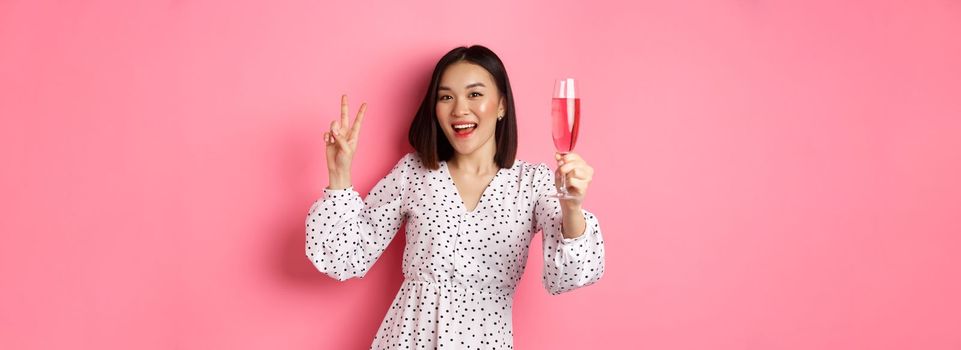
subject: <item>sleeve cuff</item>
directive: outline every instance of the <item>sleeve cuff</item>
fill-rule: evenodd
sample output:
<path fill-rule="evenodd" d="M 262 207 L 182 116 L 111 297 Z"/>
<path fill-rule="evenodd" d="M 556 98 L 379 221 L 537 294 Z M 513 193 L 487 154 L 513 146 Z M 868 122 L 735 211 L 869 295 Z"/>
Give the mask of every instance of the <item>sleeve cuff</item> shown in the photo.
<path fill-rule="evenodd" d="M 582 209 L 583 213 L 585 217 L 585 228 L 583 234 L 577 237 L 573 238 L 566 238 L 561 235 L 562 240 L 561 240 L 563 244 L 570 244 L 582 241 L 588 236 L 593 234 L 592 222 L 591 217 L 592 219 L 592 214 Z"/>
<path fill-rule="evenodd" d="M 574 244 L 581 241 L 584 241 L 586 237 L 592 234 L 592 230 L 589 224 L 585 229 L 584 233 L 577 237 L 573 238 L 566 238 L 562 236 L 562 238 L 561 242 L 564 244 Z"/>
<path fill-rule="evenodd" d="M 350 187 L 343 189 L 334 189 L 324 188 L 323 191 L 325 199 L 341 199 L 346 198 L 352 195 L 357 193 L 351 185 Z"/>

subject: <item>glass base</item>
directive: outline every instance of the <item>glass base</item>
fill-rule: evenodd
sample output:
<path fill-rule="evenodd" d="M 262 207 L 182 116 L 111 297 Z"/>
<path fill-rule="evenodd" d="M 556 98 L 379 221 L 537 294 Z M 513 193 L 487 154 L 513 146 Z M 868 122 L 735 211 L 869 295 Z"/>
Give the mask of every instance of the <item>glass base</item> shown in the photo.
<path fill-rule="evenodd" d="M 555 193 L 549 196 L 551 198 L 556 198 L 562 200 L 566 200 L 575 199 L 579 198 L 577 196 L 565 193 Z"/>

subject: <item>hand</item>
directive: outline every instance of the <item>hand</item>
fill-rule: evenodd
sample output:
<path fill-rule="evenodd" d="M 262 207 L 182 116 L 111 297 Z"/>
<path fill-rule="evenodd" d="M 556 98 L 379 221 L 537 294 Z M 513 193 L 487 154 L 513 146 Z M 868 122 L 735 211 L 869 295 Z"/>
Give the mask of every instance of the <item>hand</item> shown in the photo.
<path fill-rule="evenodd" d="M 331 124 L 330 131 L 324 133 L 324 138 L 326 146 L 326 156 L 328 169 L 331 174 L 349 174 L 353 157 L 355 153 L 358 142 L 359 134 L 366 109 L 366 103 L 362 104 L 353 123 L 348 128 L 349 120 L 349 109 L 347 96 L 343 95 L 341 101 L 341 114 L 339 120 L 334 120 Z"/>
<path fill-rule="evenodd" d="M 556 152 L 555 157 L 558 162 L 558 167 L 555 173 L 555 186 L 560 188 L 561 184 L 561 180 L 560 176 L 566 176 L 567 192 L 577 198 L 567 200 L 562 200 L 562 204 L 579 206 L 582 202 L 587 192 L 588 186 L 592 179 L 594 171 L 578 154 L 571 152 L 564 155 Z"/>

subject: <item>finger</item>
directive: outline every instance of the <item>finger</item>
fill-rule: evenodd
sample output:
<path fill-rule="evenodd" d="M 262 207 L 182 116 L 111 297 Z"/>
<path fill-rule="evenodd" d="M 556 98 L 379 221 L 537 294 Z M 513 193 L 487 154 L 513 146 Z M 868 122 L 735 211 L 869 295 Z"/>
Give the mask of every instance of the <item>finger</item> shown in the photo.
<path fill-rule="evenodd" d="M 581 180 L 574 179 L 572 180 L 568 180 L 568 191 L 574 192 L 578 194 L 582 194 L 586 193 L 587 187 L 587 183 Z"/>
<path fill-rule="evenodd" d="M 569 172 L 573 169 L 583 166 L 583 162 L 579 161 L 576 161 L 572 162 L 566 162 L 558 168 L 560 169 L 562 173 L 566 174 Z"/>
<path fill-rule="evenodd" d="M 568 153 L 566 154 L 558 154 L 556 158 L 558 159 L 558 164 L 560 165 L 577 161 L 583 161 L 583 159 L 578 155 L 574 153 Z"/>
<path fill-rule="evenodd" d="M 335 132 L 334 139 L 338 147 L 344 151 L 348 151 L 350 149 L 349 148 L 346 137 L 342 134 L 338 132 Z"/>
<path fill-rule="evenodd" d="M 575 168 L 565 175 L 568 182 L 575 181 L 586 182 L 590 182 L 590 178 L 586 174 L 584 168 Z"/>
<path fill-rule="evenodd" d="M 333 145 L 334 141 L 330 133 L 331 132 L 325 132 L 324 135 L 325 144 L 328 146 L 329 146 Z"/>
<path fill-rule="evenodd" d="M 354 123 L 351 128 L 350 134 L 351 138 L 358 138 L 359 134 L 364 118 L 367 106 L 367 104 L 363 103 L 360 108 Z"/>
<path fill-rule="evenodd" d="M 343 96 L 342 94 L 341 105 L 341 120 L 343 125 L 346 125 L 349 117 L 349 110 L 348 99 L 346 94 L 344 94 Z"/>
<path fill-rule="evenodd" d="M 566 163 L 575 161 L 583 159 L 577 154 L 572 152 L 565 154 L 562 158 L 565 163 Z"/>
<path fill-rule="evenodd" d="M 578 167 L 572 170 L 568 175 L 574 178 L 587 181 L 591 180 L 593 175 L 593 171 L 590 167 L 586 166 L 581 166 L 583 167 Z"/>
<path fill-rule="evenodd" d="M 339 120 L 336 120 L 335 118 L 335 120 L 331 122 L 330 129 L 331 134 L 336 136 L 339 132 L 340 128 L 339 124 Z"/>

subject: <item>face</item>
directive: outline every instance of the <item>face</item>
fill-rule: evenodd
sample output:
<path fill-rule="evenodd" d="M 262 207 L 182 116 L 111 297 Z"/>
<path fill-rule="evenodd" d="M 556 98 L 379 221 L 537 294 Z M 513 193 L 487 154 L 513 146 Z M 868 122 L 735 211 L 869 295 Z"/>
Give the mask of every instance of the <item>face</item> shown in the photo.
<path fill-rule="evenodd" d="M 436 113 L 438 121 L 446 136 L 456 152 L 460 154 L 470 154 L 480 149 L 485 149 L 489 147 L 494 150 L 495 141 L 494 137 L 498 115 L 505 115 L 504 102 L 489 71 L 478 65 L 462 61 L 448 66 L 441 77 L 438 89 L 438 98 L 436 102 Z M 469 127 L 462 129 L 454 126 L 466 125 Z"/>

